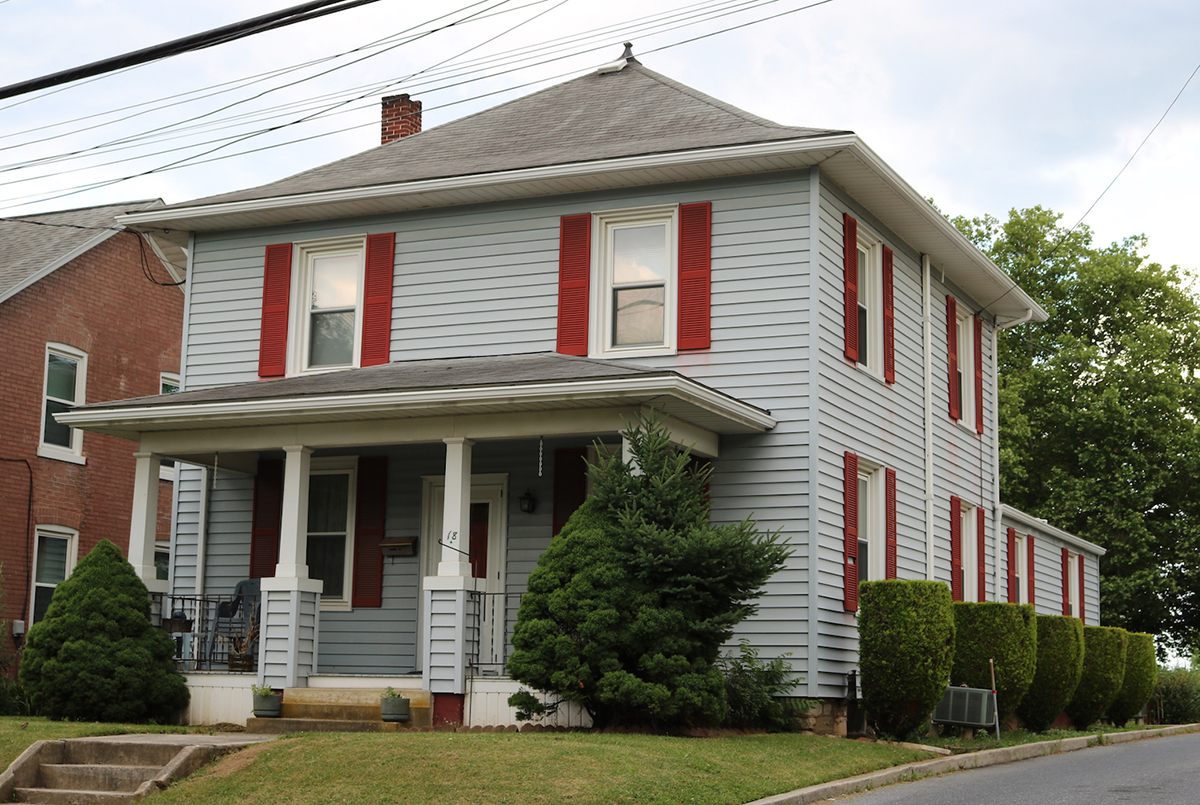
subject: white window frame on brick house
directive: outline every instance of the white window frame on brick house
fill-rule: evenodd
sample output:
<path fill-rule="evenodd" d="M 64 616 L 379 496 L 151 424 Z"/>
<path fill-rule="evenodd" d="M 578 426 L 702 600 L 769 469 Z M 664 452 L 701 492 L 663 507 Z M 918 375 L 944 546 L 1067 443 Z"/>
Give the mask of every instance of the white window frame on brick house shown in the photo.
<path fill-rule="evenodd" d="M 288 375 L 313 374 L 361 366 L 361 350 L 365 275 L 366 241 L 365 234 L 324 240 L 295 243 L 294 251 L 288 323 Z M 345 312 L 352 309 L 354 316 L 350 362 L 345 363 L 312 365 L 310 358 L 312 318 L 315 313 Z M 356 299 L 353 308 L 345 306 L 317 309 L 312 306 L 314 269 L 318 258 L 348 257 L 356 261 L 357 277 Z"/>
<path fill-rule="evenodd" d="M 882 240 L 874 235 L 859 221 L 857 226 L 858 238 L 856 253 L 858 269 L 858 355 L 857 367 L 881 381 L 884 376 L 883 341 L 884 318 L 883 303 L 882 249 Z M 866 256 L 866 266 L 861 265 Z"/>
<path fill-rule="evenodd" d="M 54 590 L 60 582 L 70 577 L 77 560 L 79 535 L 77 530 L 66 526 L 45 524 L 36 526 L 35 530 L 32 566 L 33 570 L 29 594 L 29 626 L 36 621 L 36 605 L 38 588 Z M 62 579 L 51 581 L 39 580 L 38 571 L 41 544 L 42 538 L 66 541 L 65 571 Z"/>
<path fill-rule="evenodd" d="M 859 572 L 859 582 L 884 579 L 886 575 L 886 561 L 887 541 L 885 517 L 885 466 L 863 458 L 860 454 L 858 461 L 858 554 L 856 566 Z M 863 562 L 864 546 L 866 550 L 867 561 Z"/>
<path fill-rule="evenodd" d="M 678 321 L 678 205 L 670 205 L 599 212 L 593 214 L 591 264 L 596 267 L 590 289 L 589 330 L 589 356 L 594 357 L 629 358 L 676 354 Z M 613 242 L 615 233 L 621 229 L 647 226 L 660 225 L 663 229 L 665 276 L 660 283 L 655 281 L 615 283 L 615 275 Z M 656 343 L 615 345 L 615 329 L 617 315 L 614 298 L 617 290 L 633 290 L 656 287 L 661 284 L 663 288 L 663 339 Z"/>
<path fill-rule="evenodd" d="M 65 344 L 51 342 L 46 344 L 43 365 L 43 387 L 37 456 L 80 464 L 85 464 L 86 460 L 83 455 L 83 430 L 70 428 L 70 444 L 66 446 L 45 442 L 45 433 L 48 402 L 52 400 L 59 403 L 75 406 L 84 404 L 86 397 L 87 364 L 88 356 L 86 352 Z M 51 356 L 75 362 L 74 400 L 70 400 L 49 396 L 49 373 Z"/>
<path fill-rule="evenodd" d="M 321 611 L 350 611 L 352 607 L 353 564 L 355 531 L 357 480 L 357 456 L 351 456 L 312 458 L 310 468 L 310 490 L 312 478 L 324 475 L 347 475 L 347 508 L 344 538 L 343 579 L 342 595 L 336 598 L 322 593 L 320 604 Z M 340 531 L 312 533 L 308 531 L 307 512 L 304 524 L 306 541 L 313 537 L 334 536 L 344 533 Z M 312 571 L 312 561 L 309 555 L 309 576 L 316 579 Z M 310 508 L 313 502 L 310 496 L 309 502 Z"/>
<path fill-rule="evenodd" d="M 975 344 L 974 315 L 959 302 L 956 307 L 957 370 L 960 389 L 959 415 L 956 421 L 959 425 L 976 435 L 975 366 Z"/>

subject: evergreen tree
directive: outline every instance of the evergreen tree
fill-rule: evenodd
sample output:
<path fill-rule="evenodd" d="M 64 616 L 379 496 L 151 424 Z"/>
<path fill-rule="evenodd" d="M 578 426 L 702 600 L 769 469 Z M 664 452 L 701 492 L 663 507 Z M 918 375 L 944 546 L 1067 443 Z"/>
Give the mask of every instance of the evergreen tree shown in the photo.
<path fill-rule="evenodd" d="M 514 678 L 563 701 L 577 701 L 590 713 L 596 726 L 648 726 L 656 729 L 721 723 L 728 710 L 723 676 L 717 664 L 721 646 L 729 641 L 737 624 L 752 613 L 764 582 L 783 565 L 788 552 L 775 535 L 760 534 L 752 521 L 718 525 L 710 524 L 707 488 L 711 470 L 697 467 L 687 452 L 674 448 L 661 424 L 643 421 L 626 432 L 634 462 L 626 465 L 619 456 L 604 458 L 589 468 L 593 494 L 570 519 L 539 560 L 521 602 L 508 669 Z M 523 691 L 511 700 L 527 718 L 546 709 L 533 695 Z"/>
<path fill-rule="evenodd" d="M 56 719 L 103 721 L 172 721 L 189 700 L 183 677 L 174 670 L 172 641 L 164 632 L 151 626 L 149 593 L 114 543 L 103 540 L 78 564 L 71 576 L 58 585 L 44 617 L 29 630 L 19 676 L 35 712 Z"/>

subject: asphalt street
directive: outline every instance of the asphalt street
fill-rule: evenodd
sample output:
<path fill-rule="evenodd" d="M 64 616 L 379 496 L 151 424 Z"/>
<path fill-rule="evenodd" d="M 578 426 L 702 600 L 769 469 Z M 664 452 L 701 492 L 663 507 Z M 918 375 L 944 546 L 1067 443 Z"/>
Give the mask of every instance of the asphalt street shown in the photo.
<path fill-rule="evenodd" d="M 1134 803 L 1149 805 L 1200 805 L 1200 733 L 1078 751 L 900 784 L 839 800 L 847 805 L 1022 805 L 1112 805 Z"/>

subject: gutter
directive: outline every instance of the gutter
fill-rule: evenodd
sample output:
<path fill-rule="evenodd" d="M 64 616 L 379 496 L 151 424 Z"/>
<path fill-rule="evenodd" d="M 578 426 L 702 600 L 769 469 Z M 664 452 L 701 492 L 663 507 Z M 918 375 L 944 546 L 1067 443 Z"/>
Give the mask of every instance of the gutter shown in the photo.
<path fill-rule="evenodd" d="M 1014 521 L 1028 529 L 1039 531 L 1090 553 L 1098 557 L 1106 554 L 1107 550 L 1102 547 L 1052 525 L 1041 519 L 1002 503 L 1000 509 L 1002 517 Z"/>
<path fill-rule="evenodd" d="M 993 519 L 994 545 L 993 582 L 997 601 L 1002 600 L 1000 567 L 1003 541 L 1002 508 L 1000 493 L 1000 469 L 999 450 L 1000 438 L 998 414 L 999 407 L 998 336 L 1001 331 L 1013 328 L 1029 322 L 1033 318 L 1034 312 L 1031 307 L 1021 317 L 1002 323 L 996 320 L 992 328 L 990 341 L 992 360 L 991 382 L 994 398 L 990 418 L 991 431 L 993 435 L 992 454 Z"/>

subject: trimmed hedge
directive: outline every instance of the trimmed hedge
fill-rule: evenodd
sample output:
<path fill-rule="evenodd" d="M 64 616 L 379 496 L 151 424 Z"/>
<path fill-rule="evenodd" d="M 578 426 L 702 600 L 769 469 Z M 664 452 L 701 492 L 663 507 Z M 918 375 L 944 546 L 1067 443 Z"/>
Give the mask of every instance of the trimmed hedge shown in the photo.
<path fill-rule="evenodd" d="M 956 624 L 956 641 L 951 683 L 976 688 L 992 689 L 990 659 L 995 661 L 996 689 L 1001 718 L 1005 719 L 1014 714 L 1030 687 L 1035 675 L 1038 639 L 1036 614 L 1032 606 L 997 602 L 960 602 L 953 605 Z"/>
<path fill-rule="evenodd" d="M 1159 724 L 1187 724 L 1200 722 L 1200 671 L 1183 668 L 1160 669 L 1157 675 L 1155 690 L 1153 696 L 1153 710 Z"/>
<path fill-rule="evenodd" d="M 1129 633 L 1124 679 L 1120 691 L 1108 708 L 1107 714 L 1109 719 L 1114 725 L 1121 726 L 1142 711 L 1154 690 L 1157 671 L 1157 662 L 1154 635 L 1145 633 Z"/>
<path fill-rule="evenodd" d="M 869 720 L 878 733 L 902 738 L 910 735 L 928 719 L 949 683 L 955 644 L 955 620 L 950 590 L 945 583 L 930 581 L 888 580 L 865 582 L 860 585 L 859 645 L 863 695 Z"/>
<path fill-rule="evenodd" d="M 1128 633 L 1123 629 L 1113 627 L 1085 626 L 1084 631 L 1085 648 L 1083 670 L 1079 684 L 1066 712 L 1077 729 L 1083 730 L 1101 718 L 1120 691 L 1124 680 L 1128 641 Z"/>
<path fill-rule="evenodd" d="M 1018 714 L 1027 729 L 1040 732 L 1048 729 L 1071 701 L 1082 675 L 1084 655 L 1084 630 L 1082 621 L 1076 618 L 1058 615 L 1038 615 L 1037 620 L 1038 639 L 1037 646 L 1037 665 L 1033 683 L 1018 709 Z"/>

